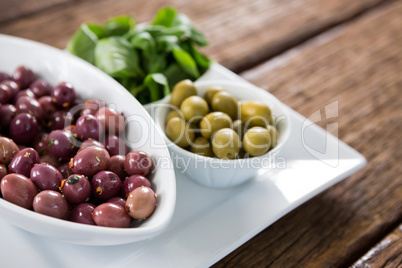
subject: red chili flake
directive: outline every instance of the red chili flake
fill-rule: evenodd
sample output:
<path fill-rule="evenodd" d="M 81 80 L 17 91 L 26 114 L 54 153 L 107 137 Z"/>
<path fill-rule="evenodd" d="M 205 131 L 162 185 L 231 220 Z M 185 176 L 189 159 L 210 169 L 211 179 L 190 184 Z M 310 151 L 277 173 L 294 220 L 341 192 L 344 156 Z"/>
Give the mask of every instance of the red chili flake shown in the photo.
<path fill-rule="evenodd" d="M 24 156 L 24 157 L 28 158 L 30 155 L 29 151 L 28 153 L 27 151 Z"/>
<path fill-rule="evenodd" d="M 103 191 L 104 190 L 100 187 L 98 187 L 97 186 L 96 191 L 100 197 L 101 194 L 102 196 Z"/>
<path fill-rule="evenodd" d="M 61 192 L 66 182 L 66 179 L 63 179 L 61 182 L 61 187 L 60 185 L 59 189 Z"/>
<path fill-rule="evenodd" d="M 74 158 L 71 158 L 69 162 L 69 167 L 70 169 L 73 168 L 74 164 Z"/>

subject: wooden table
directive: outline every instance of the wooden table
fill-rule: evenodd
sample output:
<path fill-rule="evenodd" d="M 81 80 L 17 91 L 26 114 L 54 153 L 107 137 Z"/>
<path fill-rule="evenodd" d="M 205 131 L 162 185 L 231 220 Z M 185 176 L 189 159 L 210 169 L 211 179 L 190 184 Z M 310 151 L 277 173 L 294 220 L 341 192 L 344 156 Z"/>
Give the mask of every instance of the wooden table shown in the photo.
<path fill-rule="evenodd" d="M 81 23 L 86 21 L 103 22 L 110 16 L 129 13 L 134 14 L 139 22 L 150 20 L 157 9 L 168 2 L 187 14 L 208 37 L 210 44 L 204 51 L 210 56 L 251 82 L 270 91 L 290 107 L 307 117 L 327 104 L 339 101 L 339 114 L 335 120 L 339 126 L 338 137 L 362 153 L 369 162 L 365 168 L 317 196 L 285 216 L 217 263 L 215 267 L 302 267 L 366 267 L 375 266 L 396 267 L 402 264 L 402 28 L 402 1 L 372 0 L 303 0 L 248 0 L 195 1 L 187 3 L 183 0 L 167 1 L 158 0 L 152 1 L 128 0 L 113 1 L 105 0 L 41 0 L 0 0 L 0 33 L 19 36 L 64 48 L 69 38 Z M 318 122 L 323 128 L 328 121 Z"/>

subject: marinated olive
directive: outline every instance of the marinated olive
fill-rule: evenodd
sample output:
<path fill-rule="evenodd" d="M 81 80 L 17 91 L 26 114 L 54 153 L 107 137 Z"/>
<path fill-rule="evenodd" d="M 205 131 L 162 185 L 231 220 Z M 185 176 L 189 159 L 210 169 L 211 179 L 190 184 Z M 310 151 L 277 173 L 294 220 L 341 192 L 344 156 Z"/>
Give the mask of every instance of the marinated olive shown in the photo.
<path fill-rule="evenodd" d="M 40 158 L 38 153 L 32 148 L 26 148 L 24 149 L 19 151 L 14 157 L 11 161 L 8 168 L 10 173 L 18 173 L 28 177 L 30 176 L 30 172 L 31 170 L 35 165 L 40 163 Z"/>
<path fill-rule="evenodd" d="M 60 193 L 52 190 L 46 190 L 42 191 L 36 195 L 33 201 L 33 207 L 34 211 L 45 215 L 61 219 L 65 217 L 68 211 L 68 206 L 67 202 Z"/>
<path fill-rule="evenodd" d="M 25 66 L 18 66 L 15 70 L 12 75 L 12 79 L 17 83 L 18 83 L 22 90 L 30 86 L 29 85 L 36 79 L 36 77 L 32 70 Z"/>
<path fill-rule="evenodd" d="M 94 204 L 88 203 L 81 203 L 74 207 L 72 211 L 70 220 L 74 222 L 91 225 L 95 225 L 95 223 L 92 218 L 92 214 L 96 206 Z"/>
<path fill-rule="evenodd" d="M 106 149 L 98 147 L 89 147 L 80 150 L 74 157 L 70 163 L 72 163 L 71 167 L 72 171 L 76 174 L 81 174 L 90 177 L 94 175 L 99 172 L 107 169 L 110 156 Z"/>
<path fill-rule="evenodd" d="M 96 225 L 100 226 L 120 228 L 128 228 L 130 224 L 131 220 L 127 214 L 124 208 L 116 204 L 110 203 L 103 203 L 95 208 L 92 214 L 92 217 Z"/>
<path fill-rule="evenodd" d="M 195 123 L 197 123 L 209 112 L 209 108 L 207 102 L 202 98 L 198 96 L 190 96 L 183 101 L 180 107 L 181 110 L 186 121 L 191 121 Z"/>
<path fill-rule="evenodd" d="M 105 136 L 104 144 L 108 152 L 109 152 L 110 156 L 119 155 L 126 155 L 129 151 L 129 149 L 126 144 L 122 138 L 116 135 L 112 134 Z"/>
<path fill-rule="evenodd" d="M 124 131 L 125 129 L 125 121 L 124 116 L 115 110 L 108 107 L 102 107 L 96 112 L 95 116 L 104 127 L 106 131 L 107 131 L 111 134 L 116 134 L 116 135 Z"/>
<path fill-rule="evenodd" d="M 4 164 L 0 164 L 0 182 L 2 178 L 8 174 L 8 172 L 6 166 Z"/>
<path fill-rule="evenodd" d="M 150 216 L 154 212 L 156 205 L 156 200 L 157 196 L 152 189 L 147 187 L 141 186 L 134 190 L 128 195 L 125 208 L 127 213 L 134 219 L 144 219 Z"/>
<path fill-rule="evenodd" d="M 121 197 L 114 197 L 106 201 L 108 203 L 112 203 L 120 206 L 125 209 L 126 199 L 125 199 Z"/>
<path fill-rule="evenodd" d="M 36 187 L 32 181 L 25 176 L 21 174 L 9 174 L 4 176 L 1 182 L 0 187 L 3 198 L 8 201 L 19 206 L 29 209 L 32 208 L 33 199 L 38 192 Z"/>
<path fill-rule="evenodd" d="M 64 108 L 70 107 L 74 102 L 76 98 L 76 93 L 74 88 L 71 83 L 62 82 L 57 85 L 52 89 L 51 94 L 53 102 L 57 105 Z"/>
<path fill-rule="evenodd" d="M 223 128 L 215 133 L 212 138 L 212 149 L 215 155 L 219 158 L 223 158 L 232 159 L 236 158 L 240 150 L 240 146 L 241 146 L 239 137 L 235 131 L 229 128 Z"/>
<path fill-rule="evenodd" d="M 176 117 L 169 120 L 166 126 L 166 133 L 169 139 L 179 146 L 183 148 L 188 146 L 191 144 L 195 137 L 194 132 L 190 130 L 189 124 L 188 124 L 182 119 Z"/>
<path fill-rule="evenodd" d="M 269 149 L 271 145 L 271 140 L 270 133 L 266 128 L 258 127 L 253 127 L 248 130 L 245 134 L 243 140 L 243 146 L 246 152 L 250 154 L 252 156 L 259 156 L 265 154 Z"/>
<path fill-rule="evenodd" d="M 200 123 L 201 135 L 206 138 L 209 139 L 213 134 L 214 133 L 220 129 L 225 128 L 230 128 L 232 124 L 232 119 L 226 114 L 222 112 L 213 112 L 208 114 L 202 119 Z"/>
<path fill-rule="evenodd" d="M 175 85 L 172 91 L 170 101 L 171 104 L 177 107 L 180 107 L 181 103 L 187 98 L 191 96 L 197 95 L 197 91 L 192 81 L 187 79 L 180 82 Z"/>
<path fill-rule="evenodd" d="M 125 158 L 124 166 L 125 170 L 129 175 L 133 175 L 137 174 L 145 176 L 151 171 L 153 165 L 152 160 L 149 155 L 142 151 L 135 150 L 128 153 Z"/>
<path fill-rule="evenodd" d="M 30 173 L 30 178 L 34 183 L 38 189 L 42 191 L 45 190 L 52 190 L 57 191 L 61 185 L 61 181 L 63 180 L 63 177 L 59 170 L 53 166 L 45 163 L 35 165 L 31 170 Z"/>
<path fill-rule="evenodd" d="M 61 189 L 65 198 L 68 202 L 69 203 L 75 205 L 82 203 L 88 200 L 91 194 L 91 185 L 87 178 L 88 177 L 82 176 L 84 175 L 73 174 L 65 180 L 62 184 Z"/>
<path fill-rule="evenodd" d="M 34 81 L 30 86 L 31 91 L 33 92 L 36 98 L 39 98 L 46 95 L 50 95 L 52 88 L 48 82 L 42 79 L 38 79 Z"/>
<path fill-rule="evenodd" d="M 79 147 L 75 145 L 74 139 L 73 135 L 69 132 L 61 130 L 53 130 L 49 135 L 47 139 L 48 151 L 57 158 L 62 160 L 64 161 L 68 161 L 77 151 Z"/>
<path fill-rule="evenodd" d="M 220 111 L 225 113 L 231 117 L 232 119 L 236 119 L 238 116 L 238 102 L 236 98 L 230 93 L 226 91 L 220 91 L 222 92 L 218 92 L 213 96 L 211 104 L 213 110 L 216 111 Z"/>
<path fill-rule="evenodd" d="M 5 137 L 0 137 L 0 164 L 8 165 L 15 155 L 19 152 L 19 148 L 18 147 L 13 140 L 10 139 Z"/>
<path fill-rule="evenodd" d="M 207 89 L 205 94 L 204 97 L 208 104 L 211 105 L 212 103 L 212 99 L 215 94 L 221 91 L 225 91 L 225 89 L 219 86 L 212 86 Z"/>
<path fill-rule="evenodd" d="M 104 144 L 103 144 L 100 142 L 96 140 L 92 139 L 88 139 L 81 143 L 81 144 L 80 148 L 86 148 L 96 146 L 96 147 L 105 148 Z"/>
<path fill-rule="evenodd" d="M 116 196 L 120 191 L 121 187 L 121 181 L 119 177 L 114 173 L 110 171 L 102 171 L 96 174 L 95 174 L 91 180 L 92 195 L 96 198 L 100 200 L 106 200 Z"/>
<path fill-rule="evenodd" d="M 10 124 L 10 127 L 9 132 L 10 136 L 16 143 L 21 144 L 28 144 L 32 142 L 36 136 L 38 131 L 38 123 L 36 119 L 30 114 L 26 113 L 21 113 L 14 117 Z"/>
<path fill-rule="evenodd" d="M 256 126 L 264 127 L 270 123 L 272 119 L 271 116 L 271 111 L 270 109 L 265 103 L 257 101 L 246 101 L 241 103 L 240 112 L 242 122 L 249 128 Z"/>
<path fill-rule="evenodd" d="M 143 186 L 151 188 L 151 184 L 149 180 L 143 176 L 138 174 L 135 174 L 125 179 L 123 185 L 123 193 L 126 198 L 129 194 L 131 192 L 135 189 L 139 187 Z"/>
<path fill-rule="evenodd" d="M 203 137 L 199 137 L 195 139 L 191 146 L 190 151 L 197 154 L 208 157 L 213 157 L 213 154 L 211 145 L 208 139 L 207 139 Z"/>
<path fill-rule="evenodd" d="M 128 175 L 125 170 L 124 168 L 125 156 L 123 155 L 113 155 L 115 156 L 111 156 L 109 161 L 108 170 L 113 172 L 114 173 L 119 176 L 119 178 L 123 181 Z"/>

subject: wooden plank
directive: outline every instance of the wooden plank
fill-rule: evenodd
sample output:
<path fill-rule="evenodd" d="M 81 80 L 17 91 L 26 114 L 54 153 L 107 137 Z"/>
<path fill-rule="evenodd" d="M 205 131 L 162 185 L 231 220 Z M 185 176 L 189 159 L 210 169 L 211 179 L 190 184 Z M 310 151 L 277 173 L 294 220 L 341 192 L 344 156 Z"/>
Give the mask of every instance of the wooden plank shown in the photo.
<path fill-rule="evenodd" d="M 353 268 L 378 267 L 402 267 L 402 225 L 401 225 L 382 240 L 374 247 L 361 258 L 351 266 Z"/>
<path fill-rule="evenodd" d="M 45 9 L 56 6 L 60 4 L 64 3 L 75 0 L 39 0 L 41 1 L 35 0 L 0 0 L 0 23 L 3 23 L 9 20 L 15 19 L 35 13 L 39 12 Z"/>
<path fill-rule="evenodd" d="M 402 164 L 402 144 L 399 137 L 402 132 L 402 30 L 402 1 L 398 1 L 371 12 L 360 18 L 320 36 L 309 42 L 242 74 L 244 78 L 261 87 L 267 89 L 288 105 L 308 117 L 318 110 L 323 111 L 326 105 L 337 101 L 339 109 L 337 118 L 331 121 L 323 120 L 318 124 L 324 128 L 328 122 L 337 122 L 339 127 L 339 137 L 362 153 L 369 160 L 366 168 L 327 190 L 284 217 L 219 262 L 215 267 L 344 267 L 352 264 L 386 235 L 402 222 Z"/>
<path fill-rule="evenodd" d="M 277 1 L 273 0 L 249 0 L 196 1 L 189 4 L 182 0 L 165 1 L 161 0 L 152 1 L 130 0 L 113 1 L 109 0 L 90 1 L 86 0 L 72 3 L 4 24 L 0 26 L 0 32 L 43 42 L 64 49 L 69 38 L 81 23 L 89 21 L 96 22 L 104 22 L 111 16 L 123 14 L 134 14 L 140 22 L 149 21 L 159 7 L 170 4 L 176 6 L 180 12 L 187 14 L 206 35 L 210 41 L 210 45 L 205 52 L 229 68 L 236 71 L 243 69 L 271 56 L 288 47 L 298 43 L 323 30 L 333 25 L 350 18 L 369 8 L 377 5 L 385 0 L 333 0 L 329 1 L 313 0 L 300 1 L 296 0 Z"/>

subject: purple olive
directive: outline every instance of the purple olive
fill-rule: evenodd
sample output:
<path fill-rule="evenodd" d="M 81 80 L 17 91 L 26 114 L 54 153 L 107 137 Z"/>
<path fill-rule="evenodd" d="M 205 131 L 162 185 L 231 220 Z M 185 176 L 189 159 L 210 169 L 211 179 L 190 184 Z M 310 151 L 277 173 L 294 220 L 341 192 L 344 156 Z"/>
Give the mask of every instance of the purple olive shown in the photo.
<path fill-rule="evenodd" d="M 141 175 L 135 174 L 137 175 L 133 175 L 125 179 L 123 185 L 123 193 L 126 198 L 129 194 L 131 192 L 135 189 L 139 187 L 143 186 L 151 188 L 151 184 L 149 180 L 148 179 Z"/>
<path fill-rule="evenodd" d="M 11 93 L 11 101 L 17 95 L 20 90 L 20 88 L 18 84 L 11 80 L 4 80 L 6 81 L 2 81 L 0 85 L 2 87 L 6 87 Z"/>
<path fill-rule="evenodd" d="M 131 220 L 125 211 L 125 209 L 118 205 L 111 203 L 105 203 L 96 207 L 93 212 L 92 217 L 96 225 L 100 226 L 120 228 L 128 228 L 130 224 Z"/>
<path fill-rule="evenodd" d="M 60 193 L 52 190 L 46 190 L 38 193 L 35 197 L 33 201 L 33 208 L 35 212 L 45 215 L 61 219 L 65 217 L 68 211 L 68 206 L 67 202 Z"/>
<path fill-rule="evenodd" d="M 12 93 L 13 93 L 9 86 L 8 86 L 5 84 L 0 84 L 0 104 L 6 104 L 12 97 Z"/>
<path fill-rule="evenodd" d="M 120 192 L 121 186 L 121 181 L 119 177 L 114 173 L 110 171 L 102 171 L 94 175 L 91 181 L 92 195 L 96 198 L 100 200 L 106 200 L 116 196 Z"/>
<path fill-rule="evenodd" d="M 80 149 L 73 159 L 73 164 L 71 168 L 74 173 L 78 174 L 82 174 L 86 176 L 91 177 L 99 172 L 107 169 L 109 160 L 110 158 L 109 154 L 106 149 L 98 147 L 87 147 L 89 148 Z"/>
<path fill-rule="evenodd" d="M 31 170 L 35 165 L 40 163 L 40 158 L 38 153 L 32 148 L 25 148 L 17 153 L 11 161 L 8 168 L 10 173 L 18 173 L 28 177 L 30 176 L 30 172 Z"/>
<path fill-rule="evenodd" d="M 19 148 L 18 147 L 13 140 L 5 137 L 0 137 L 0 164 L 8 165 L 15 155 L 19 152 Z"/>
<path fill-rule="evenodd" d="M 81 115 L 89 115 L 87 114 L 95 115 L 97 111 L 101 108 L 105 106 L 105 103 L 100 100 L 96 99 L 92 99 L 85 101 L 85 103 L 83 108 L 81 111 Z"/>
<path fill-rule="evenodd" d="M 72 134 L 69 132 L 64 131 L 60 130 L 53 130 L 49 135 L 47 140 L 48 146 L 48 151 L 57 158 L 62 160 L 63 161 L 68 161 L 77 152 L 78 148 L 75 144 L 76 144 L 75 140 Z"/>
<path fill-rule="evenodd" d="M 60 162 L 59 161 L 56 157 L 51 154 L 46 154 L 40 157 L 40 163 L 44 163 L 54 166 L 56 168 L 58 168 L 60 166 Z"/>
<path fill-rule="evenodd" d="M 74 222 L 91 225 L 95 225 L 95 223 L 92 218 L 92 213 L 96 206 L 90 203 L 81 203 L 74 207 L 72 211 L 70 220 Z"/>
<path fill-rule="evenodd" d="M 103 133 L 103 127 L 95 116 L 91 115 L 84 115 L 80 117 L 79 117 L 75 125 L 75 129 L 77 134 L 77 137 L 82 140 L 93 139 L 98 140 L 102 137 Z"/>
<path fill-rule="evenodd" d="M 130 152 L 126 155 L 124 166 L 124 167 L 127 173 L 130 175 L 138 174 L 146 176 L 151 170 L 152 168 L 152 161 L 148 154 L 144 153 L 146 152 L 140 151 L 135 150 Z"/>
<path fill-rule="evenodd" d="M 125 156 L 123 155 L 115 155 L 111 157 L 110 158 L 108 168 L 108 170 L 113 172 L 117 175 L 118 175 L 121 180 L 124 181 L 127 176 L 128 178 L 128 175 L 125 170 L 124 168 Z"/>
<path fill-rule="evenodd" d="M 103 107 L 99 109 L 95 115 L 99 121 L 110 134 L 118 134 L 124 131 L 125 129 L 125 120 L 123 115 L 119 113 L 115 110 L 107 107 Z"/>
<path fill-rule="evenodd" d="M 125 208 L 126 201 L 127 200 L 121 197 L 114 197 L 106 201 L 106 203 L 111 203 L 116 204 L 124 208 Z"/>
<path fill-rule="evenodd" d="M 35 99 L 35 96 L 33 92 L 29 89 L 24 89 L 26 90 L 22 90 L 17 93 L 14 97 L 12 102 L 14 103 L 12 104 L 16 104 L 16 102 L 17 102 L 19 98 L 24 97 L 30 97 Z"/>
<path fill-rule="evenodd" d="M 42 79 L 38 79 L 34 81 L 30 86 L 31 91 L 35 94 L 36 98 L 41 98 L 41 97 L 46 95 L 50 95 L 52 88 L 48 82 Z"/>
<path fill-rule="evenodd" d="M 28 113 L 35 117 L 37 119 L 41 119 L 43 111 L 41 106 L 37 100 L 33 98 L 25 96 L 21 96 L 17 101 L 15 105 L 16 109 L 17 109 L 17 113 Z"/>
<path fill-rule="evenodd" d="M 125 208 L 127 213 L 134 219 L 144 219 L 150 216 L 154 212 L 156 205 L 156 200 L 157 196 L 151 188 L 146 187 L 142 186 L 134 190 L 128 195 Z"/>
<path fill-rule="evenodd" d="M 3 81 L 8 80 L 12 79 L 11 78 L 7 73 L 1 72 L 0 73 L 0 83 Z"/>
<path fill-rule="evenodd" d="M 58 110 L 51 115 L 49 119 L 49 125 L 52 130 L 59 130 L 65 128 L 65 127 L 73 124 L 73 118 L 72 114 L 67 111 L 63 110 Z"/>
<path fill-rule="evenodd" d="M 105 148 L 105 146 L 100 142 L 96 140 L 92 139 L 88 139 L 83 142 L 82 141 L 81 148 L 86 148 L 96 146 L 96 147 Z"/>
<path fill-rule="evenodd" d="M 12 203 L 17 205 L 28 209 L 32 208 L 33 199 L 38 192 L 36 187 L 32 181 L 25 176 L 21 174 L 9 174 L 5 176 L 1 181 L 0 188 L 4 199 Z"/>
<path fill-rule="evenodd" d="M 0 164 L 0 182 L 2 178 L 8 174 L 7 168 L 4 164 Z"/>
<path fill-rule="evenodd" d="M 13 118 L 13 119 L 10 124 L 9 131 L 10 137 L 18 144 L 27 144 L 32 143 L 37 134 L 38 128 L 38 124 L 36 119 L 31 115 L 27 113 L 22 113 L 17 115 Z"/>
<path fill-rule="evenodd" d="M 105 138 L 104 144 L 110 155 L 110 156 L 119 155 L 126 155 L 129 151 L 129 149 L 125 143 L 123 139 L 122 139 L 118 136 L 111 134 L 112 135 L 107 135 Z"/>
<path fill-rule="evenodd" d="M 5 104 L 0 106 L 0 116 L 1 120 L 0 121 L 0 125 L 1 129 L 5 129 L 8 130 L 11 122 L 12 120 L 16 115 L 16 111 L 17 111 L 14 105 L 10 104 Z"/>
<path fill-rule="evenodd" d="M 12 79 L 18 84 L 20 85 L 21 89 L 23 89 L 28 88 L 31 83 L 36 79 L 36 77 L 32 70 L 25 66 L 20 66 L 16 68 L 12 75 Z"/>
<path fill-rule="evenodd" d="M 59 170 L 63 177 L 63 178 L 67 178 L 71 175 L 73 174 L 73 173 L 70 167 L 69 168 L 69 163 L 65 163 L 61 165 L 58 167 L 58 171 Z"/>
<path fill-rule="evenodd" d="M 33 167 L 30 172 L 30 178 L 34 183 L 41 191 L 46 190 L 52 190 L 57 191 L 61 185 L 61 182 L 63 179 L 62 175 L 58 169 L 51 165 L 44 163 L 40 164 L 38 164 Z"/>
<path fill-rule="evenodd" d="M 89 199 L 91 194 L 91 187 L 90 183 L 86 177 L 82 175 L 77 174 L 73 174 L 65 180 L 64 185 L 62 182 L 62 191 L 64 196 L 68 203 L 75 205 L 82 203 Z"/>
<path fill-rule="evenodd" d="M 38 102 L 40 105 L 42 109 L 42 118 L 46 120 L 50 120 L 53 116 L 53 115 L 58 109 L 54 103 L 53 102 L 51 97 L 49 96 L 41 96 L 43 97 L 39 98 Z M 64 127 L 64 122 L 63 125 Z"/>
<path fill-rule="evenodd" d="M 53 102 L 57 104 L 59 106 L 65 108 L 70 107 L 74 102 L 76 98 L 76 94 L 75 90 L 72 85 L 72 84 L 64 82 L 57 84 L 53 89 L 52 88 L 51 94 Z"/>
<path fill-rule="evenodd" d="M 33 148 L 38 152 L 40 156 L 42 156 L 48 153 L 47 141 L 49 133 L 43 132 L 39 132 L 36 136 L 33 142 Z"/>

